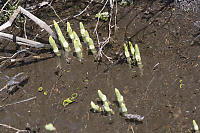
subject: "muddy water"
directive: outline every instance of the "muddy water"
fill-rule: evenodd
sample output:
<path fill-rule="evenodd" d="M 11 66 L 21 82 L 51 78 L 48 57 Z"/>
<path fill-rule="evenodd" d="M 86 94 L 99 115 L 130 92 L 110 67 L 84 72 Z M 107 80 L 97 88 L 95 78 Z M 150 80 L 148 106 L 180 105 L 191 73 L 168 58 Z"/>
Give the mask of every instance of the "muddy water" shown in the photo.
<path fill-rule="evenodd" d="M 56 58 L 49 59 L 19 66 L 12 67 L 4 70 L 1 76 L 5 75 L 12 76 L 20 72 L 24 72 L 30 77 L 26 85 L 12 95 L 8 95 L 5 91 L 1 96 L 1 104 L 7 104 L 37 96 L 38 97 L 34 100 L 6 107 L 0 111 L 1 123 L 10 125 L 20 129 L 29 129 L 33 132 L 41 133 L 45 133 L 44 125 L 48 123 L 53 123 L 56 128 L 58 133 L 90 133 L 94 132 L 101 133 L 125 133 L 123 132 L 131 133 L 131 125 L 137 133 L 152 133 L 171 132 L 175 133 L 188 132 L 192 131 L 192 120 L 195 119 L 199 124 L 200 120 L 199 106 L 200 84 L 200 71 L 199 67 L 200 63 L 200 48 L 198 43 L 191 45 L 194 37 L 192 35 L 198 30 L 191 23 L 198 19 L 191 12 L 186 13 L 172 6 L 163 7 L 163 3 L 157 1 L 153 3 L 148 3 L 139 2 L 132 6 L 122 7 L 118 7 L 119 15 L 117 24 L 119 28 L 113 37 L 115 43 L 109 45 L 113 46 L 106 49 L 106 54 L 114 58 L 116 52 L 123 52 L 122 42 L 129 38 L 134 42 L 138 43 L 140 48 L 144 70 L 144 75 L 140 76 L 139 68 L 136 66 L 130 69 L 127 63 L 122 59 L 114 60 L 114 62 L 120 62 L 112 64 L 103 58 L 102 62 L 99 63 L 94 61 L 94 57 L 84 52 L 84 59 L 81 64 L 76 57 L 71 56 L 71 63 L 67 64 L 63 58 L 61 59 L 62 69 L 59 74 L 59 76 L 55 74 L 57 65 Z M 108 98 L 113 104 L 116 99 L 114 93 L 114 88 L 118 88 L 124 97 L 125 102 L 129 113 L 138 114 L 145 117 L 142 122 L 128 121 L 119 115 L 119 109 L 114 103 L 112 107 L 116 114 L 110 117 L 97 113 L 90 112 L 90 101 L 98 101 L 97 89 L 101 89 L 103 93 L 107 95 Z M 73 103 L 65 107 L 62 104 L 63 100 L 71 96 L 75 92 L 78 96 Z M 90 34 L 96 22 L 91 22 L 86 22 L 86 28 L 91 29 Z M 71 21 L 73 27 L 77 30 L 78 23 L 82 18 Z M 47 96 L 37 90 L 41 86 L 47 91 Z M 5 133 L 13 132 L 1 126 L 0 131 Z M 87 19 L 91 18 L 96 10 L 88 10 L 90 14 Z M 100 31 L 105 36 L 107 31 L 103 27 Z M 6 80 L 1 79 L 1 86 L 6 85 Z M 59 8 L 62 4 L 58 2 L 54 4 Z M 66 12 L 73 9 L 67 7 Z M 53 21 L 48 18 L 47 22 Z M 96 36 L 91 34 L 94 38 Z"/>

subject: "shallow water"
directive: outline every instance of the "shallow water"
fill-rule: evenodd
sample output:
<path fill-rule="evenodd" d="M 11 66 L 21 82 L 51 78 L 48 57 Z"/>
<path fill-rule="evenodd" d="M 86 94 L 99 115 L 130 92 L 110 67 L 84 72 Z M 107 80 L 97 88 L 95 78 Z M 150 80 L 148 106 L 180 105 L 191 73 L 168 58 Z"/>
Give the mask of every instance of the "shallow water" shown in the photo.
<path fill-rule="evenodd" d="M 117 53 L 123 53 L 123 42 L 130 38 L 132 42 L 138 43 L 141 53 L 142 60 L 144 68 L 144 75 L 140 77 L 140 72 L 138 67 L 134 66 L 130 69 L 128 64 L 121 58 L 117 58 L 112 65 L 104 57 L 100 63 L 94 61 L 93 55 L 88 55 L 85 47 L 84 54 L 84 60 L 80 63 L 77 58 L 71 55 L 71 63 L 67 64 L 64 58 L 61 59 L 62 70 L 60 72 L 60 77 L 55 74 L 57 65 L 56 58 L 52 58 L 36 62 L 11 66 L 3 71 L 4 75 L 13 76 L 20 72 L 27 73 L 30 78 L 25 85 L 12 95 L 2 95 L 1 99 L 7 98 L 1 102 L 2 105 L 30 98 L 36 95 L 37 99 L 7 107 L 0 111 L 1 123 L 8 124 L 20 129 L 30 128 L 32 132 L 45 133 L 44 125 L 48 123 L 53 123 L 59 133 L 64 133 L 68 132 L 73 133 L 103 133 L 101 132 L 109 133 L 113 132 L 118 133 L 131 132 L 130 126 L 133 126 L 135 132 L 144 133 L 177 132 L 190 132 L 192 128 L 192 120 L 200 121 L 199 105 L 200 85 L 200 71 L 199 67 L 200 59 L 200 47 L 199 43 L 191 44 L 194 38 L 192 35 L 196 33 L 198 29 L 190 24 L 197 19 L 193 13 L 188 12 L 184 12 L 179 9 L 172 6 L 162 7 L 165 5 L 157 1 L 151 3 L 139 1 L 132 5 L 124 7 L 120 6 L 118 8 L 119 13 L 117 24 L 119 28 L 113 36 L 114 40 L 110 47 L 105 47 L 105 52 L 108 56 L 115 57 Z M 98 102 L 98 97 L 97 90 L 100 89 L 113 104 L 116 99 L 114 92 L 114 88 L 118 88 L 124 98 L 129 113 L 141 115 L 145 117 L 142 123 L 133 122 L 127 121 L 119 115 L 119 109 L 114 103 L 112 107 L 116 114 L 108 118 L 99 113 L 94 113 L 90 112 L 90 101 Z M 101 4 L 95 3 L 88 11 L 88 15 L 84 15 L 74 19 L 68 20 L 72 23 L 72 27 L 78 34 L 78 27 L 79 21 L 83 19 L 86 29 L 88 29 L 94 39 L 96 37 L 92 33 L 96 22 L 93 17 L 100 7 Z M 60 11 L 64 6 L 63 12 L 68 12 L 71 16 L 77 13 L 78 8 L 74 7 L 72 2 L 54 2 L 53 6 L 62 19 L 66 16 Z M 78 93 L 78 96 L 73 103 L 65 107 L 62 106 L 62 101 L 74 93 Z M 42 13 L 47 9 L 43 8 L 34 13 L 39 17 L 41 14 L 43 20 L 50 24 L 53 18 L 57 20 L 56 16 L 46 18 Z M 99 29 L 100 37 L 101 38 L 108 34 L 104 27 L 107 22 L 99 22 L 103 26 Z M 47 92 L 47 96 L 42 93 L 37 91 L 41 85 Z M 33 23 L 33 36 L 40 31 Z M 40 37 L 45 41 L 48 37 L 46 33 L 41 33 Z M 0 132 L 12 132 L 11 130 L 1 127 Z M 47 12 L 46 16 L 52 14 L 52 12 Z M 59 26 L 65 29 L 61 22 Z M 2 80 L 2 84 L 7 83 Z"/>

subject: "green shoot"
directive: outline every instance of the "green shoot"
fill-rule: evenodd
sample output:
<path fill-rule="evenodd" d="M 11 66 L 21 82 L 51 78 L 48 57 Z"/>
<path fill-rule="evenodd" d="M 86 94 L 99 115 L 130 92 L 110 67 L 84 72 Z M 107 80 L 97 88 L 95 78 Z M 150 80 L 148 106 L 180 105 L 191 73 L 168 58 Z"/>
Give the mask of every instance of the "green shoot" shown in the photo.
<path fill-rule="evenodd" d="M 91 51 L 93 54 L 94 55 L 96 56 L 97 55 L 97 51 L 96 50 L 92 39 L 90 37 L 89 40 L 89 47 Z"/>
<path fill-rule="evenodd" d="M 69 63 L 69 60 L 68 57 L 69 59 L 68 55 L 71 50 L 69 46 L 69 44 L 65 39 L 59 26 L 56 22 L 57 21 L 53 20 L 54 26 L 58 35 L 59 40 L 61 44 L 65 51 L 65 56 L 68 63 Z"/>
<path fill-rule="evenodd" d="M 81 48 L 82 51 L 82 45 L 78 36 L 74 30 L 73 32 L 74 40 L 77 40 L 80 48 Z"/>
<path fill-rule="evenodd" d="M 132 62 L 129 51 L 128 52 L 128 48 L 126 44 L 124 43 L 125 57 L 126 55 L 127 61 L 128 62 L 130 67 L 131 67 Z"/>
<path fill-rule="evenodd" d="M 53 38 L 52 37 L 51 35 L 49 38 L 49 42 L 53 49 L 53 51 L 56 55 L 57 56 L 61 56 L 61 55 L 55 42 Z"/>
<path fill-rule="evenodd" d="M 85 30 L 85 29 L 82 22 L 80 22 L 80 29 L 81 35 L 83 39 L 84 43 L 86 43 L 87 46 L 89 46 L 89 48 L 93 54 L 94 55 L 96 56 L 97 54 L 97 52 L 95 48 L 93 40 L 91 39 L 87 30 Z"/>
<path fill-rule="evenodd" d="M 128 5 L 128 4 L 127 0 L 122 0 L 120 4 L 120 5 L 124 5 L 124 6 Z"/>
<path fill-rule="evenodd" d="M 107 99 L 106 95 L 105 95 L 99 90 L 98 89 L 98 94 L 103 103 L 104 108 L 105 110 L 109 115 L 114 114 L 114 112 L 109 106 L 109 101 Z"/>
<path fill-rule="evenodd" d="M 59 39 L 59 41 L 60 41 L 62 46 L 63 46 L 65 51 L 68 52 L 70 52 L 71 48 L 70 50 L 69 44 L 65 39 L 59 26 L 56 22 L 57 21 L 53 20 L 54 24 L 54 26 L 58 35 Z"/>
<path fill-rule="evenodd" d="M 129 40 L 129 45 L 132 56 L 133 61 L 135 58 L 135 50 L 131 42 Z"/>
<path fill-rule="evenodd" d="M 121 106 L 121 111 L 122 115 L 128 114 L 127 113 L 127 109 L 124 103 L 122 103 Z"/>
<path fill-rule="evenodd" d="M 94 16 L 102 20 L 107 21 L 108 21 L 109 15 L 109 13 L 107 12 L 102 12 L 104 13 L 99 13 Z"/>
<path fill-rule="evenodd" d="M 100 107 L 98 105 L 94 105 L 96 104 L 92 101 L 91 102 L 91 108 L 92 108 L 94 112 L 101 112 L 102 111 Z"/>
<path fill-rule="evenodd" d="M 195 120 L 193 120 L 194 131 L 197 132 L 195 131 L 199 131 L 199 128 Z"/>
<path fill-rule="evenodd" d="M 116 87 L 115 89 L 115 93 L 117 97 L 117 100 L 121 109 L 121 111 L 122 115 L 127 114 L 127 109 L 124 102 L 123 97 L 120 93 L 118 89 Z"/>
<path fill-rule="evenodd" d="M 74 40 L 74 35 L 71 27 L 69 22 L 67 22 L 67 31 L 69 36 L 72 41 Z"/>
<path fill-rule="evenodd" d="M 80 45 L 81 45 L 79 40 L 78 39 L 74 39 L 74 41 L 73 42 L 76 54 L 80 61 L 82 60 L 83 56 L 82 51 L 80 47 Z"/>
<path fill-rule="evenodd" d="M 118 89 L 116 87 L 115 89 L 115 95 L 116 93 L 118 103 L 120 104 L 124 102 L 123 97 L 120 93 Z"/>
<path fill-rule="evenodd" d="M 141 75 L 143 75 L 143 67 L 140 54 L 139 48 L 137 44 L 135 44 L 135 58 L 137 62 L 137 64 L 141 72 Z"/>
<path fill-rule="evenodd" d="M 84 36 L 86 31 L 84 27 L 82 22 L 80 22 L 80 30 L 82 37 Z"/>
<path fill-rule="evenodd" d="M 84 35 L 82 36 L 83 38 L 83 40 L 86 45 L 89 45 L 87 43 L 89 42 L 89 38 L 90 38 L 88 31 L 86 30 Z M 85 37 L 83 37 L 83 36 L 84 36 Z"/>
<path fill-rule="evenodd" d="M 49 131 L 55 131 L 56 129 L 52 123 L 47 124 L 45 125 L 45 129 Z"/>
<path fill-rule="evenodd" d="M 138 65 L 142 65 L 142 63 L 140 53 L 139 48 L 137 44 L 135 44 L 135 57 Z"/>

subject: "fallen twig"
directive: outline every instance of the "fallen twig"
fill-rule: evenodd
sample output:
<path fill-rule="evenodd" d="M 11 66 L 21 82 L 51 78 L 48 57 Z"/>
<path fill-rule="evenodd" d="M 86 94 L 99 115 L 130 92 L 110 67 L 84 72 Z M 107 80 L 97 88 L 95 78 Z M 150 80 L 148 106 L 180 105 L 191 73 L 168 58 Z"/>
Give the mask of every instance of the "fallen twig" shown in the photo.
<path fill-rule="evenodd" d="M 17 44 L 29 46 L 39 48 L 43 47 L 47 44 L 42 44 L 42 43 L 27 39 L 19 37 L 14 38 L 13 35 L 1 32 L 0 33 L 0 38 L 6 39 L 9 40 L 15 40 Z"/>
<path fill-rule="evenodd" d="M 112 58 L 106 55 L 103 51 L 103 49 L 106 45 L 107 44 L 108 44 L 111 38 L 111 31 L 112 27 L 115 27 L 115 31 L 117 29 L 116 22 L 117 24 L 116 19 L 117 21 L 116 15 L 117 17 L 117 1 L 113 0 L 110 0 L 110 10 L 111 8 L 110 12 L 109 16 L 110 16 L 108 28 L 108 37 L 104 40 L 106 41 L 100 42 L 99 39 L 97 30 L 98 26 L 100 17 L 98 17 L 98 18 L 95 29 L 94 30 L 94 31 L 96 34 L 97 39 L 99 47 L 99 49 L 97 57 L 98 61 L 100 58 L 100 56 L 101 58 L 103 54 L 111 63 L 113 63 Z M 116 4 L 115 15 L 115 17 L 114 26 L 111 25 L 112 21 L 113 11 L 114 3 Z M 100 14 L 104 9 L 108 2 L 108 0 L 107 0 L 102 8 L 99 13 Z"/>
<path fill-rule="evenodd" d="M 5 107 L 17 104 L 25 102 L 36 99 L 38 97 L 34 96 L 36 97 L 33 97 L 23 100 L 9 104 L 7 104 L 0 107 L 4 107 L 5 109 Z"/>
<path fill-rule="evenodd" d="M 15 63 L 23 61 L 24 62 L 29 62 L 33 61 L 40 60 L 48 59 L 54 57 L 54 55 L 50 54 L 42 56 L 40 56 L 34 55 L 36 56 L 31 56 L 19 58 L 13 59 L 15 58 L 11 58 L 3 57 L 8 59 L 5 59 L 7 60 L 2 61 L 0 65 L 0 69 L 2 69 L 14 64 Z"/>
<path fill-rule="evenodd" d="M 6 128 L 12 129 L 16 131 L 16 133 L 25 132 L 29 133 L 28 132 L 27 130 L 21 130 L 16 128 L 9 125 L 4 124 L 0 124 L 0 126 L 2 126 Z"/>
<path fill-rule="evenodd" d="M 10 94 L 15 92 L 17 88 L 20 88 L 23 82 L 28 79 L 28 76 L 24 75 L 26 76 L 22 75 L 24 74 L 24 72 L 20 72 L 22 73 L 19 73 L 12 77 L 7 77 L 9 76 L 5 77 L 9 80 L 7 83 L 4 87 L 0 89 L 0 92 L 4 90 L 5 89 L 7 89 L 8 93 L 10 93 Z"/>

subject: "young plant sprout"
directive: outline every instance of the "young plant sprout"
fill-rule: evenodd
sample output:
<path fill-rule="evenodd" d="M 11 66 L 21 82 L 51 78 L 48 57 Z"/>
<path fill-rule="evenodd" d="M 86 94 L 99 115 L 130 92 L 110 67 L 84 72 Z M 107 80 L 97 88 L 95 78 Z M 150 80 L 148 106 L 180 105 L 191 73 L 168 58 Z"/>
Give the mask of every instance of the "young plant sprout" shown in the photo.
<path fill-rule="evenodd" d="M 86 30 L 85 29 L 82 22 L 80 22 L 80 32 L 84 42 L 88 47 L 88 41 L 85 39 L 88 38 L 89 40 L 90 37 L 88 31 Z"/>
<path fill-rule="evenodd" d="M 106 95 L 105 95 L 99 90 L 98 89 L 98 94 L 100 98 L 103 103 L 103 106 L 106 113 L 107 111 L 108 115 L 110 115 L 114 114 L 114 112 L 109 106 L 109 101 L 107 99 Z"/>
<path fill-rule="evenodd" d="M 91 102 L 91 108 L 92 108 L 94 112 L 101 112 L 102 111 L 101 108 L 92 101 Z"/>
<path fill-rule="evenodd" d="M 55 42 L 53 38 L 52 37 L 51 35 L 49 38 L 49 42 L 53 49 L 53 51 L 56 55 L 57 56 L 61 56 L 61 55 Z"/>
<path fill-rule="evenodd" d="M 90 38 L 89 34 L 87 30 L 86 29 L 84 33 L 86 34 L 82 35 L 84 43 L 88 46 L 89 38 Z"/>
<path fill-rule="evenodd" d="M 71 27 L 69 22 L 67 22 L 67 31 L 69 36 L 72 41 L 74 40 L 74 35 Z"/>
<path fill-rule="evenodd" d="M 83 36 L 84 36 L 86 31 L 84 27 L 82 22 L 80 22 L 80 32 L 83 38 Z"/>
<path fill-rule="evenodd" d="M 135 44 L 135 58 L 137 62 L 137 64 L 139 68 L 141 71 L 141 75 L 143 75 L 143 67 L 140 54 L 139 48 L 137 44 Z"/>
<path fill-rule="evenodd" d="M 53 20 L 54 26 L 58 35 L 59 40 L 65 51 L 66 60 L 69 62 L 68 57 L 68 55 L 71 50 L 69 46 L 69 44 L 65 39 L 59 26 L 56 22 L 57 21 Z"/>
<path fill-rule="evenodd" d="M 139 48 L 137 44 L 135 44 L 135 57 L 138 65 L 142 65 L 142 63 L 140 53 Z"/>
<path fill-rule="evenodd" d="M 74 40 L 72 41 L 77 40 L 79 45 L 79 46 L 81 49 L 82 51 L 82 45 L 78 36 L 74 30 L 73 32 Z"/>
<path fill-rule="evenodd" d="M 129 64 L 130 69 L 131 67 L 132 61 L 130 55 L 130 53 L 129 53 L 127 45 L 124 43 L 125 57 L 126 55 L 127 61 Z"/>
<path fill-rule="evenodd" d="M 193 120 L 193 124 L 195 133 L 199 133 L 199 128 L 195 120 Z"/>
<path fill-rule="evenodd" d="M 127 113 L 127 109 L 124 102 L 123 97 L 120 93 L 118 89 L 116 87 L 115 89 L 115 93 L 117 97 L 117 100 L 121 109 L 122 116 L 126 118 L 125 119 L 133 120 L 142 121 L 144 118 L 144 116 L 136 115 L 138 114 L 129 114 Z M 94 112 L 103 112 L 105 111 L 109 116 L 113 114 L 114 114 L 114 112 L 109 106 L 110 104 L 108 100 L 107 99 L 106 95 L 105 95 L 99 90 L 98 89 L 98 94 L 100 98 L 103 103 L 103 107 L 102 108 L 97 105 L 96 106 L 92 100 L 91 103 L 91 108 L 92 108 Z"/>
<path fill-rule="evenodd" d="M 135 50 L 131 42 L 129 40 L 129 45 L 132 56 L 132 59 L 135 60 Z"/>
<path fill-rule="evenodd" d="M 95 48 L 93 40 L 91 39 L 87 30 L 85 30 L 85 29 L 82 22 L 80 22 L 80 29 L 81 35 L 83 39 L 84 43 L 86 43 L 87 46 L 89 46 L 89 48 L 93 54 L 94 55 L 96 56 L 97 54 L 97 52 Z"/>
<path fill-rule="evenodd" d="M 97 54 L 97 50 L 95 48 L 93 40 L 90 38 L 89 39 L 89 48 L 93 54 L 94 55 L 96 56 Z"/>
<path fill-rule="evenodd" d="M 58 57 L 57 60 L 57 66 L 60 70 L 61 68 L 61 63 L 60 59 L 61 53 L 60 53 L 56 44 L 52 36 L 49 37 L 49 42 L 53 49 L 53 51 L 56 55 Z"/>
<path fill-rule="evenodd" d="M 74 38 L 73 42 L 76 54 L 80 61 L 81 61 L 83 57 L 82 50 L 80 47 L 80 45 L 81 45 L 79 40 L 75 39 Z"/>
<path fill-rule="evenodd" d="M 108 21 L 109 17 L 109 12 L 102 12 L 104 13 L 99 13 L 95 15 L 95 17 L 105 21 Z"/>
<path fill-rule="evenodd" d="M 126 114 L 127 114 L 127 109 L 124 102 L 123 97 L 120 93 L 118 89 L 116 87 L 115 89 L 115 93 L 117 97 L 117 100 L 121 109 L 121 112 L 123 116 Z"/>

